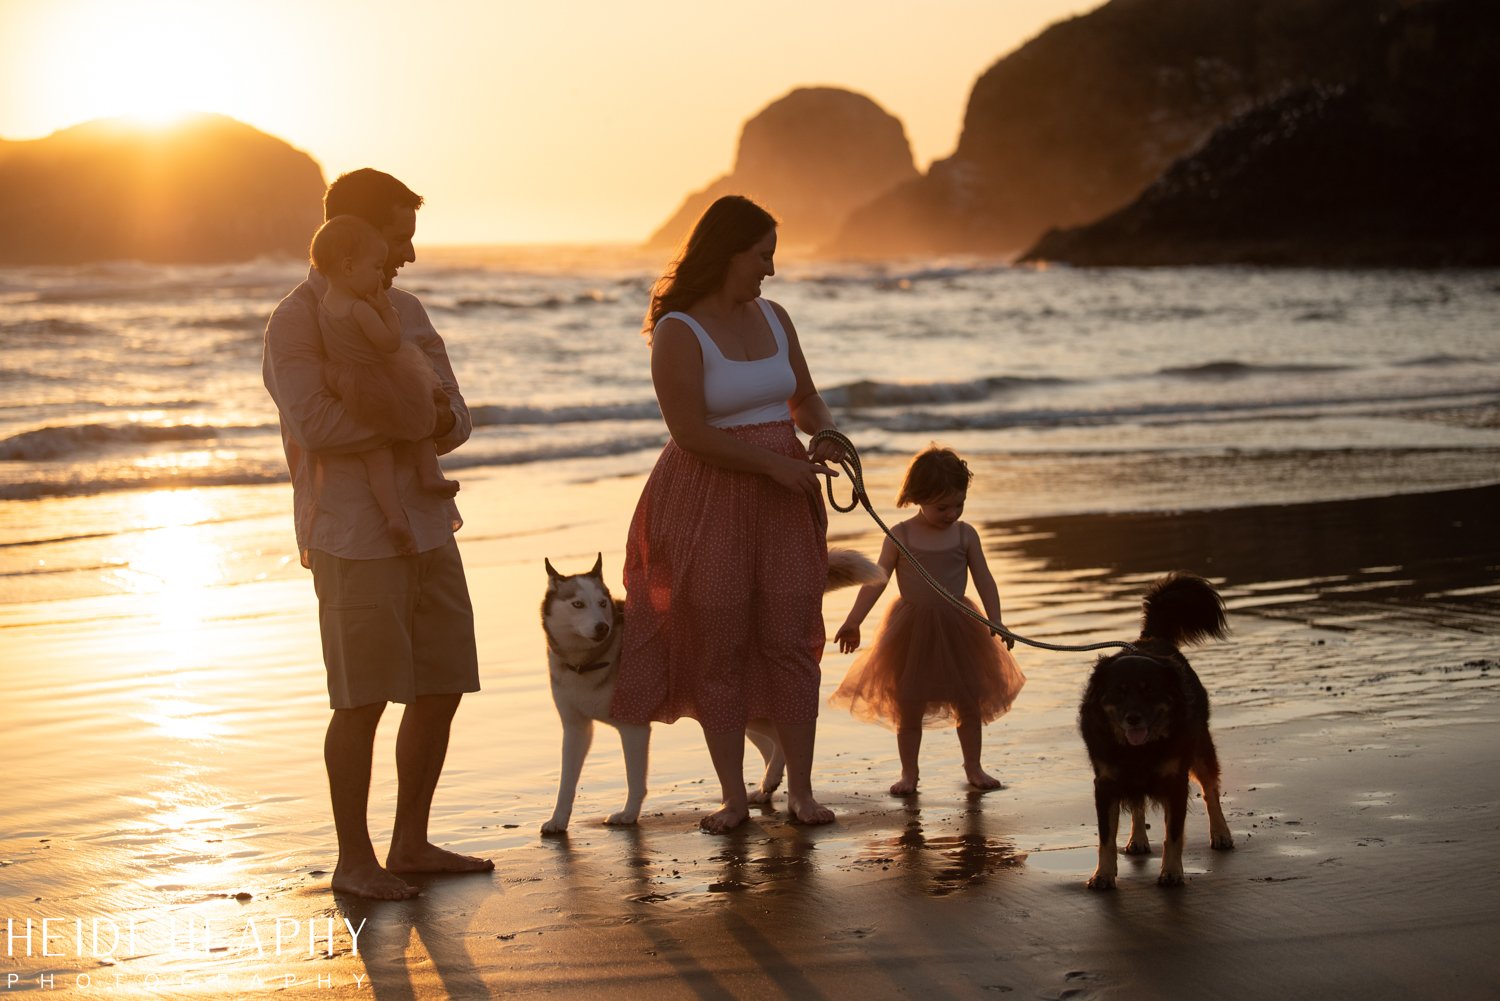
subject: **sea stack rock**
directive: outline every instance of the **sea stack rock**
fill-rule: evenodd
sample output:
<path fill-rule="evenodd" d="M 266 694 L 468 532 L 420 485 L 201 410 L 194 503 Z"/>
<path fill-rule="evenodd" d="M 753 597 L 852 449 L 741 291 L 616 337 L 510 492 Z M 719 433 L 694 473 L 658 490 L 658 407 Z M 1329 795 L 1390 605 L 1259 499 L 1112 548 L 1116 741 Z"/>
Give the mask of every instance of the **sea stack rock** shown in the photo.
<path fill-rule="evenodd" d="M 897 185 L 919 177 L 902 123 L 866 96 L 836 87 L 798 88 L 765 108 L 743 126 L 733 172 L 687 197 L 681 207 L 647 242 L 652 248 L 673 248 L 685 237 L 700 214 L 714 200 L 725 194 L 743 194 L 760 202 L 779 219 L 782 246 L 809 246 L 828 242 L 852 210 Z"/>
<path fill-rule="evenodd" d="M 112 118 L 85 123 L 37 140 L 0 143 L 0 264 L 70 264 L 106 260 L 186 263 L 243 260 L 263 255 L 304 255 L 311 235 L 321 220 L 322 170 L 308 154 L 236 120 L 203 113 L 160 128 Z"/>
<path fill-rule="evenodd" d="M 1500 169 L 1500 138 L 1494 127 L 1495 95 L 1500 94 L 1500 10 L 1491 0 L 1426 0 L 1390 17 L 1358 83 L 1341 89 L 1304 89 L 1263 105 L 1218 130 L 1201 149 L 1179 161 L 1130 205 L 1087 226 L 1050 231 L 1025 259 L 1097 266 L 1252 264 L 1287 266 L 1494 266 L 1500 263 L 1500 201 L 1493 192 Z"/>
<path fill-rule="evenodd" d="M 1055 24 L 984 72 L 972 90 L 957 151 L 932 165 L 928 174 L 856 210 L 828 250 L 841 254 L 1019 253 L 1050 228 L 1087 223 L 1128 203 L 1179 157 L 1197 147 L 1220 125 L 1257 104 L 1300 86 L 1343 83 L 1350 79 L 1381 18 L 1401 0 L 1113 0 L 1090 13 Z"/>

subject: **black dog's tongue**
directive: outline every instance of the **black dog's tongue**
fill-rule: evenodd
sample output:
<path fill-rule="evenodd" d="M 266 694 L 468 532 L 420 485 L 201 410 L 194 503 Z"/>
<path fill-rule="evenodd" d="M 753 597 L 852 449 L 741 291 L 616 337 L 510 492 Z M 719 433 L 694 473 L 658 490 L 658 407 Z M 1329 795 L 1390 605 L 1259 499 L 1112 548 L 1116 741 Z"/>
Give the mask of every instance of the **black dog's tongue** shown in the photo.
<path fill-rule="evenodd" d="M 1148 736 L 1148 728 L 1144 726 L 1130 726 L 1125 729 L 1125 735 L 1129 744 L 1133 746 L 1138 746 L 1147 742 Z"/>

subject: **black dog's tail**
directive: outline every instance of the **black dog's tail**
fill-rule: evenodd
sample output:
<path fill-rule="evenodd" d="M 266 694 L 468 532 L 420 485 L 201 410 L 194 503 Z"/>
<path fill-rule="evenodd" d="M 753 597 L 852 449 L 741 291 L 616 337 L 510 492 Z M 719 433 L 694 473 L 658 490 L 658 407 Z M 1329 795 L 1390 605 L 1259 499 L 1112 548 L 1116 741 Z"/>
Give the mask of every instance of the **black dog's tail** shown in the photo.
<path fill-rule="evenodd" d="M 1183 571 L 1174 571 L 1154 582 L 1148 590 L 1143 602 L 1143 622 L 1142 639 L 1158 639 L 1177 647 L 1196 644 L 1211 638 L 1223 638 L 1227 630 L 1224 607 L 1221 599 L 1211 584 L 1202 577 Z"/>

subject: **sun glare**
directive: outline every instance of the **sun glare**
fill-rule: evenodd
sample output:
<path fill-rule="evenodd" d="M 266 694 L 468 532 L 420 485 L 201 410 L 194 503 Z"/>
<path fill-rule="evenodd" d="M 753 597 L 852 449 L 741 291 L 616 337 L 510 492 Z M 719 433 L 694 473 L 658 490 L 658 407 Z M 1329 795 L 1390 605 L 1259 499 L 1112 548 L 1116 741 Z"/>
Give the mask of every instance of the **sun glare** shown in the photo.
<path fill-rule="evenodd" d="M 203 630 L 203 620 L 215 602 L 209 588 L 223 581 L 223 553 L 200 523 L 212 519 L 213 509 L 198 491 L 158 491 L 140 496 L 141 523 L 155 526 L 150 530 L 130 535 L 130 551 L 124 555 L 131 590 L 150 599 L 161 629 L 173 637 L 173 648 L 181 658 L 191 659 L 193 644 Z"/>
<path fill-rule="evenodd" d="M 34 26 L 31 34 L 42 43 L 26 53 L 35 79 L 48 81 L 28 98 L 35 115 L 58 128 L 97 118 L 119 117 L 154 126 L 166 125 L 194 110 L 242 115 L 252 98 L 254 75 L 245 72 L 258 40 L 249 39 L 227 9 L 218 4 L 172 0 L 138 0 L 132 3 L 76 2 L 37 6 L 32 15 L 46 20 Z"/>

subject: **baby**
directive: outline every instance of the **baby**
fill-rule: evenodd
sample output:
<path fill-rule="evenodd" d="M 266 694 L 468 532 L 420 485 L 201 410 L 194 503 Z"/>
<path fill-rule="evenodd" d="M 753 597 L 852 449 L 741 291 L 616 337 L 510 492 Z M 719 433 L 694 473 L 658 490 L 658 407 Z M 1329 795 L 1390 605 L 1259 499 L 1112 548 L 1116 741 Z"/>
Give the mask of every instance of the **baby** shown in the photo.
<path fill-rule="evenodd" d="M 326 279 L 328 287 L 320 303 L 319 324 L 327 359 L 324 370 L 325 381 L 355 419 L 394 440 L 393 445 L 360 453 L 374 497 L 385 518 L 398 554 L 416 555 L 415 539 L 400 501 L 395 474 L 397 461 L 415 464 L 422 489 L 452 497 L 460 484 L 443 476 L 432 437 L 434 422 L 434 391 L 439 390 L 439 378 L 419 345 L 403 338 L 401 321 L 385 290 L 386 243 L 375 228 L 358 217 L 343 214 L 325 222 L 313 237 L 309 254 L 314 268 Z"/>

